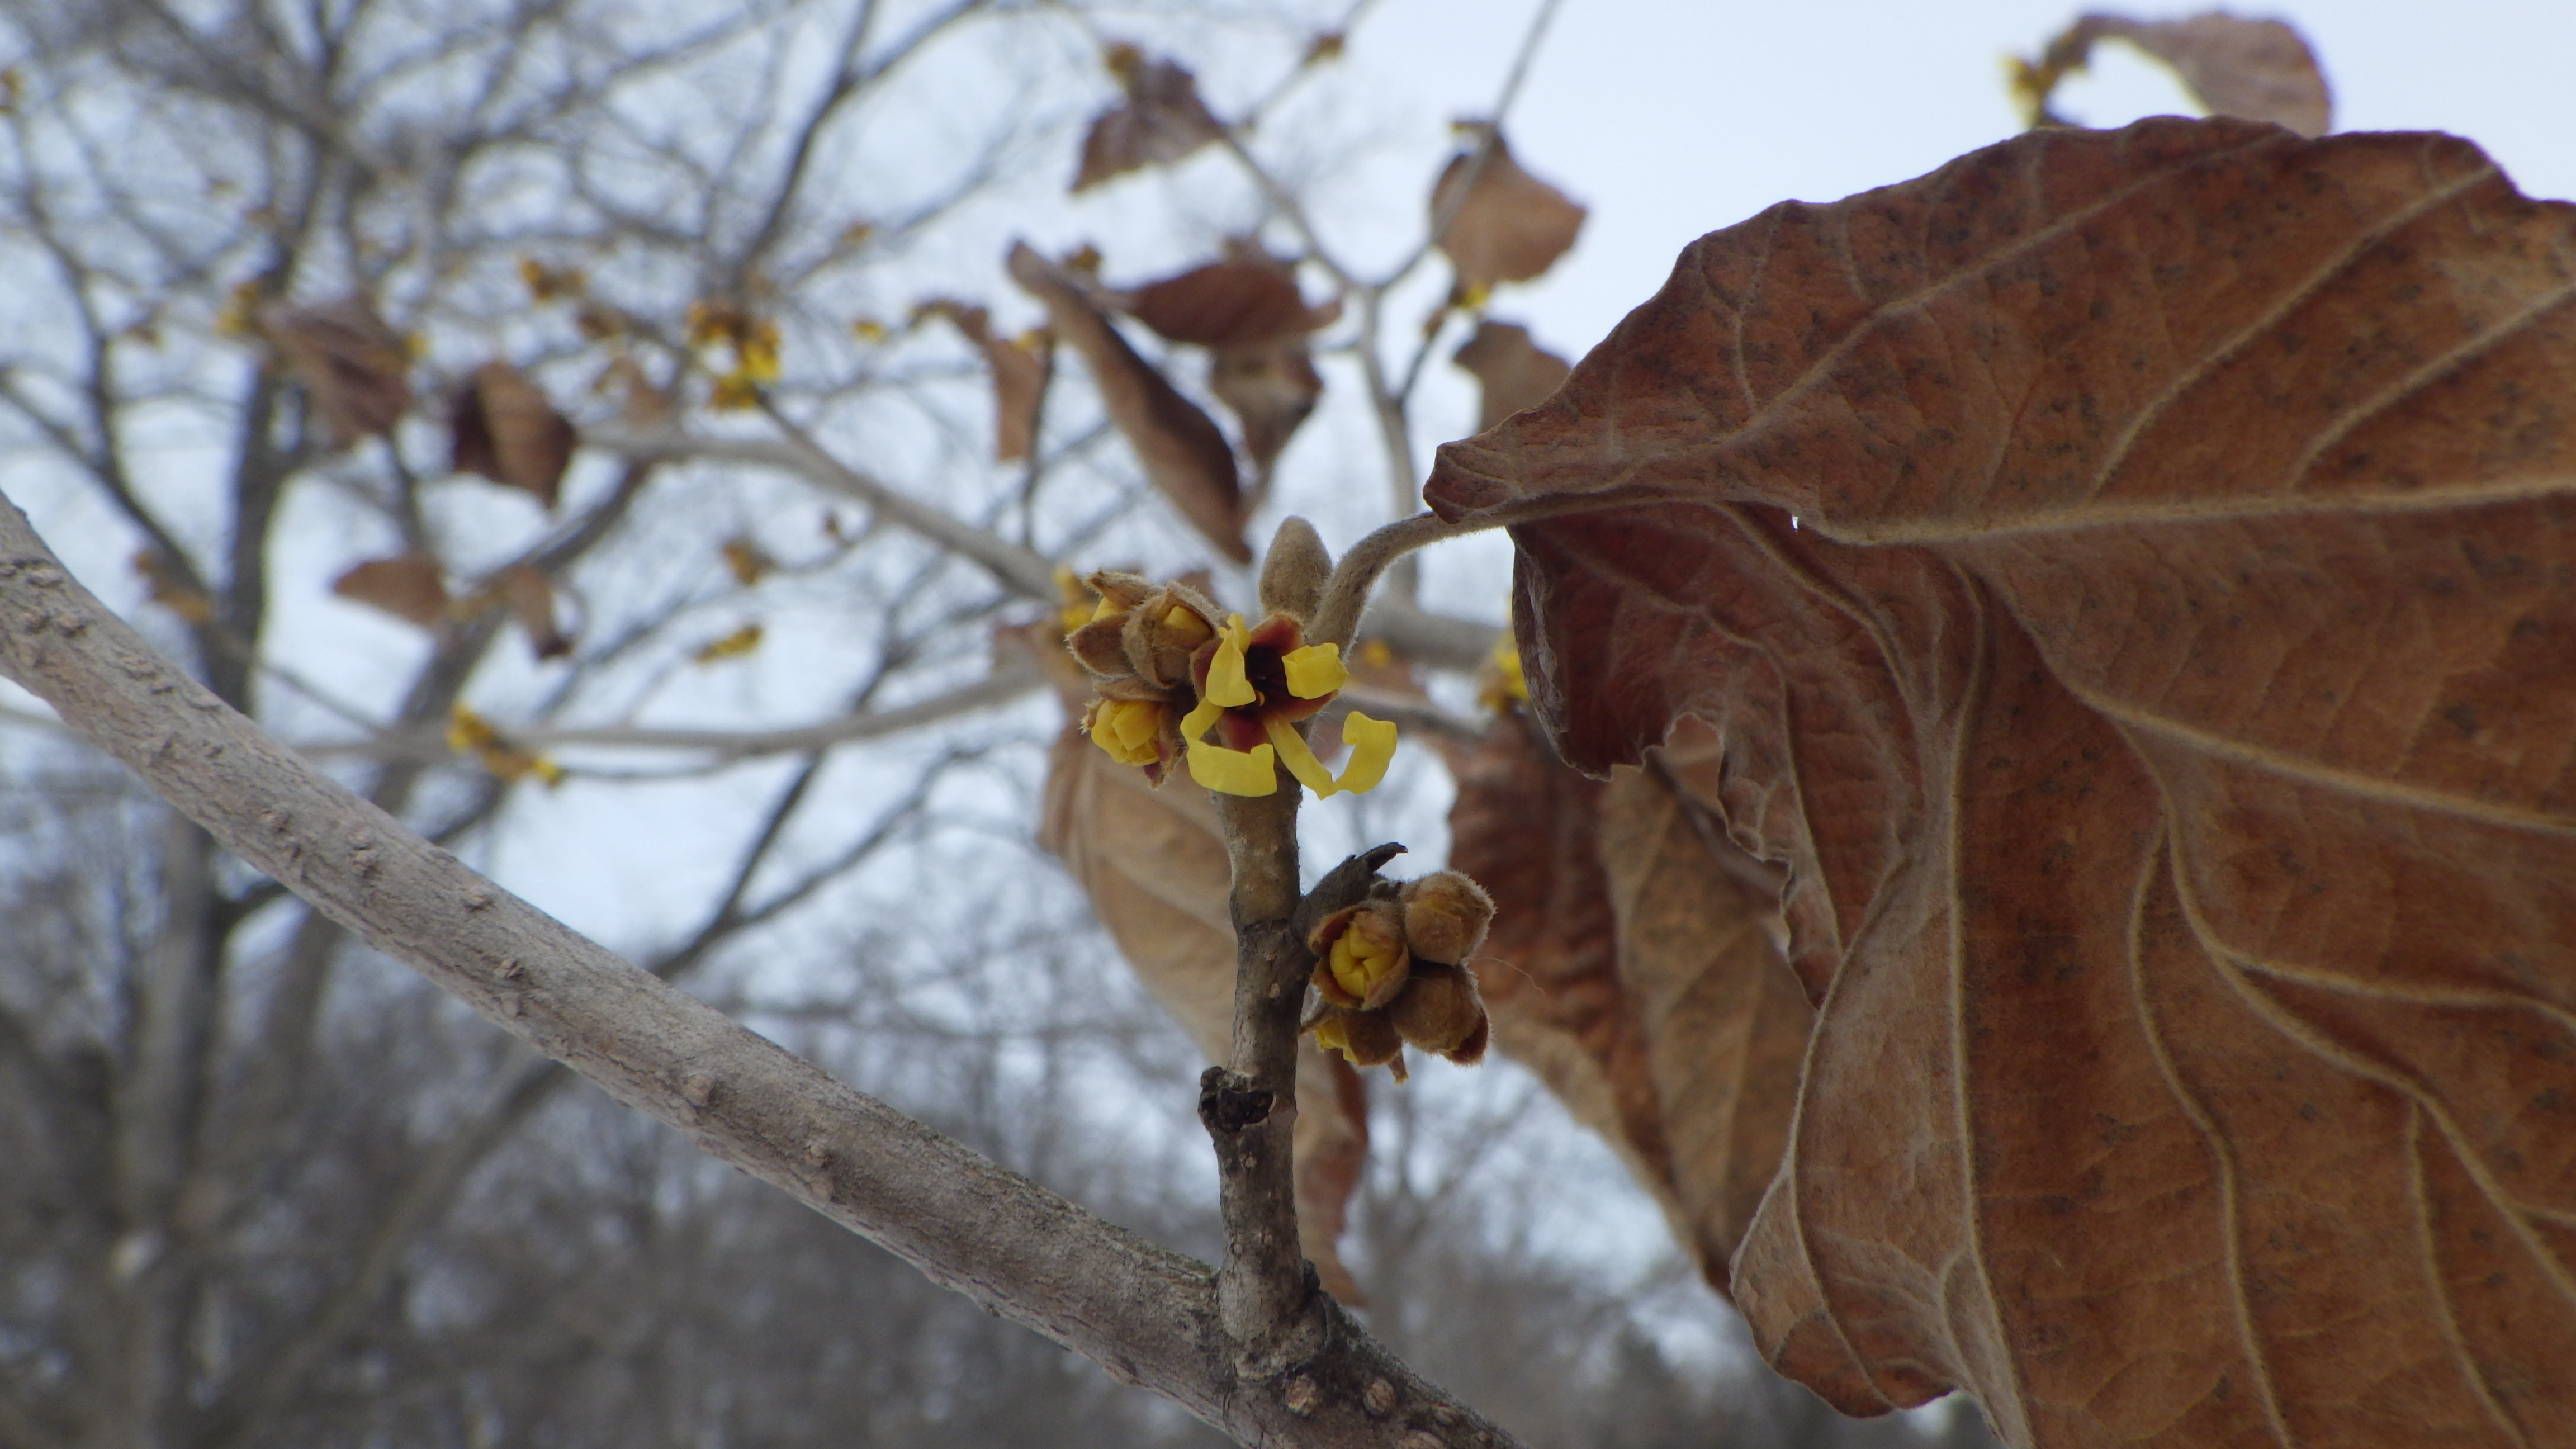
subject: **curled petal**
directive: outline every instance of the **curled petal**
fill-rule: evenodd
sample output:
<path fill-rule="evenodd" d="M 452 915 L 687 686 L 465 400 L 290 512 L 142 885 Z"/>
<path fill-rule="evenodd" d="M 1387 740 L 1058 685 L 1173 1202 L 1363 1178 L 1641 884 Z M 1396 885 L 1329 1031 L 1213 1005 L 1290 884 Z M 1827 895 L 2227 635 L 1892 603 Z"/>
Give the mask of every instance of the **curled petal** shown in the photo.
<path fill-rule="evenodd" d="M 1338 644 L 1326 643 L 1301 647 L 1280 657 L 1290 694 L 1302 699 L 1320 699 L 1334 694 L 1348 681 L 1348 671 L 1340 661 Z"/>
<path fill-rule="evenodd" d="M 1394 723 L 1374 720 L 1355 712 L 1345 717 L 1341 738 L 1350 751 L 1348 763 L 1339 778 L 1331 775 L 1290 723 L 1270 716 L 1262 720 L 1265 735 L 1292 776 L 1321 799 L 1340 793 L 1363 793 L 1381 783 L 1393 753 L 1397 732 Z"/>
<path fill-rule="evenodd" d="M 1379 721 L 1354 711 L 1345 717 L 1341 732 L 1343 742 L 1350 752 L 1348 762 L 1337 782 L 1338 788 L 1351 793 L 1366 792 L 1381 783 L 1391 761 L 1397 738 L 1397 726 L 1391 721 Z"/>

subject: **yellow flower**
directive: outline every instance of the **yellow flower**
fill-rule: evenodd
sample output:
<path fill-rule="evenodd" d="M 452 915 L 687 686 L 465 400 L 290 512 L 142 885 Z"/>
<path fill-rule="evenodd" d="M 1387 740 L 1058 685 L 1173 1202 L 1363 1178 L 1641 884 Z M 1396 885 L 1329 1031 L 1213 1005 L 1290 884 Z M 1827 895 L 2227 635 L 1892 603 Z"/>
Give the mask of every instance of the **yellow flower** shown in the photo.
<path fill-rule="evenodd" d="M 1169 708 L 1159 702 L 1122 699 L 1095 699 L 1082 725 L 1094 743 L 1118 763 L 1143 766 L 1156 762 L 1160 757 L 1159 743 Z"/>
<path fill-rule="evenodd" d="M 1276 791 L 1274 761 L 1320 798 L 1368 790 L 1381 782 L 1394 750 L 1396 726 L 1353 711 L 1345 719 L 1341 735 L 1351 757 L 1338 778 L 1323 766 L 1294 726 L 1322 708 L 1349 680 L 1336 644 L 1302 645 L 1299 624 L 1285 616 L 1273 616 L 1257 630 L 1247 629 L 1240 614 L 1215 631 L 1215 646 L 1199 676 L 1199 702 L 1181 722 L 1193 779 L 1208 789 L 1245 796 L 1266 796 Z M 1225 738 L 1208 740 L 1211 730 Z"/>

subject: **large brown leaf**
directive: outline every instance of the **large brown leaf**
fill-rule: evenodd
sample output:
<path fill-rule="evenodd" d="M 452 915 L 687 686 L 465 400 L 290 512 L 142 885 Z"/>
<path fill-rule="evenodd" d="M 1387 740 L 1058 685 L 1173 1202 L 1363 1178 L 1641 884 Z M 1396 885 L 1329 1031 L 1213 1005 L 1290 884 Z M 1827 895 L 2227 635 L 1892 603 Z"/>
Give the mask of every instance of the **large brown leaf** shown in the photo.
<path fill-rule="evenodd" d="M 1704 828 L 1693 790 L 1713 751 L 1701 740 L 1650 770 L 1620 767 L 1606 785 L 1585 779 L 1557 760 L 1519 715 L 1504 715 L 1456 766 L 1452 864 L 1485 884 L 1498 900 L 1497 918 L 1474 967 L 1493 1017 L 1496 1048 L 1538 1074 L 1575 1116 L 1607 1139 L 1666 1214 L 1678 1241 L 1723 1292 L 1733 1251 L 1778 1166 L 1812 1012 L 1765 930 L 1778 886 L 1758 863 Z"/>
<path fill-rule="evenodd" d="M 1854 1413 L 1972 1386 L 2017 1444 L 2576 1444 L 2576 210 L 2524 200 L 2467 142 L 2424 134 L 2300 138 L 2247 122 L 2165 120 L 2114 133 L 2040 131 L 1837 206 L 1784 205 L 1702 242 L 1548 404 L 1444 452 L 1427 494 L 1444 515 L 1521 519 L 1517 610 L 1534 700 L 1578 765 L 1633 759 L 1684 713 L 1707 717 L 1723 742 L 1722 802 L 1733 836 L 1785 865 L 1793 960 L 1821 1006 L 1785 1167 L 1735 1262 L 1735 1291 L 1774 1362 Z"/>
<path fill-rule="evenodd" d="M 1051 753 L 1039 839 L 1085 889 L 1096 915 L 1149 993 L 1189 1034 L 1213 1063 L 1230 1055 L 1235 950 L 1227 903 L 1229 871 L 1208 792 L 1180 781 L 1155 791 L 1138 768 L 1118 764 L 1078 732 L 1068 729 Z M 1355 1307 L 1367 1301 L 1335 1250 L 1350 1198 L 1366 1162 L 1367 1131 L 1364 1089 L 1351 1066 L 1306 1040 L 1300 1043 L 1297 1071 L 1298 1115 L 1291 1135 L 1301 1246 L 1329 1293 Z"/>
<path fill-rule="evenodd" d="M 1084 358 L 1110 419 L 1128 441 L 1148 477 L 1201 534 L 1237 563 L 1249 563 L 1252 554 L 1243 537 L 1243 500 L 1232 449 L 1215 423 L 1133 350 L 1079 284 L 1024 243 L 1014 243 L 1007 266 L 1014 279 L 1047 307 L 1054 333 Z"/>
<path fill-rule="evenodd" d="M 1725 837 L 1714 808 L 1722 760 L 1715 734 L 1690 720 L 1642 769 L 1619 767 L 1601 793 L 1599 852 L 1616 920 L 1620 980 L 1640 1019 L 1667 1155 L 1668 1186 L 1688 1231 L 1683 1240 L 1715 1287 L 1729 1289 L 1729 1264 L 1780 1166 L 1814 1013 L 1774 942 L 1778 876 Z"/>
<path fill-rule="evenodd" d="M 1539 1076 L 1577 1119 L 1601 1134 L 1661 1206 L 1684 1244 L 1696 1239 L 1671 1188 L 1672 1172 L 1642 1014 L 1620 982 L 1615 909 L 1599 852 L 1603 786 L 1566 768 L 1516 712 L 1496 718 L 1481 743 L 1457 763 L 1450 865 L 1480 882 L 1498 903 L 1495 919 L 1472 965 L 1492 1021 L 1495 1047 Z"/>

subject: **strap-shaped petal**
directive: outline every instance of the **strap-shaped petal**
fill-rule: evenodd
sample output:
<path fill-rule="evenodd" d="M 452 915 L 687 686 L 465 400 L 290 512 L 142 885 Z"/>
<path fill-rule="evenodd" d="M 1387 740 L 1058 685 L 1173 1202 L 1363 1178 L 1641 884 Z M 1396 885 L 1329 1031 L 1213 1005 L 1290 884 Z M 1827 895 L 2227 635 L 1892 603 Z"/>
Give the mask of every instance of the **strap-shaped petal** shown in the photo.
<path fill-rule="evenodd" d="M 1230 708 L 1253 704 L 1259 696 L 1246 675 L 1246 655 L 1248 632 L 1240 615 L 1233 615 L 1219 632 L 1218 647 L 1210 663 L 1202 705 L 1210 704 Z"/>
<path fill-rule="evenodd" d="M 1366 792 L 1381 783 L 1394 753 L 1398 731 L 1394 722 L 1375 720 L 1354 710 L 1345 717 L 1341 732 L 1343 742 L 1350 752 L 1348 762 L 1337 783 L 1343 791 L 1354 793 Z"/>

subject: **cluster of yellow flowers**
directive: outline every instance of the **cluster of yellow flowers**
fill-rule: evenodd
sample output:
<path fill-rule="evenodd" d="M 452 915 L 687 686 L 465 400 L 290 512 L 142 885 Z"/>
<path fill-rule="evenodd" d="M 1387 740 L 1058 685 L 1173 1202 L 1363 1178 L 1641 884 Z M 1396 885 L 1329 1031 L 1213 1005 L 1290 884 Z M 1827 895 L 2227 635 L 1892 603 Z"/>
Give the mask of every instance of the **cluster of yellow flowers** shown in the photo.
<path fill-rule="evenodd" d="M 774 320 L 756 317 L 734 303 L 699 301 L 690 303 L 685 322 L 688 345 L 702 349 L 723 345 L 733 352 L 733 366 L 716 376 L 709 405 L 720 410 L 749 408 L 757 403 L 761 387 L 776 383 L 781 376 L 779 328 Z"/>
<path fill-rule="evenodd" d="M 1398 1081 L 1407 1076 L 1401 1048 L 1407 1044 L 1464 1065 L 1481 1060 L 1490 1039 L 1490 1022 L 1468 963 L 1482 942 L 1496 910 L 1489 894 L 1463 873 L 1442 870 L 1330 916 L 1311 934 L 1308 944 L 1319 959 L 1310 979 L 1321 1001 L 1305 1022 L 1321 1046 L 1337 1051 L 1356 1066 L 1386 1065 Z"/>

